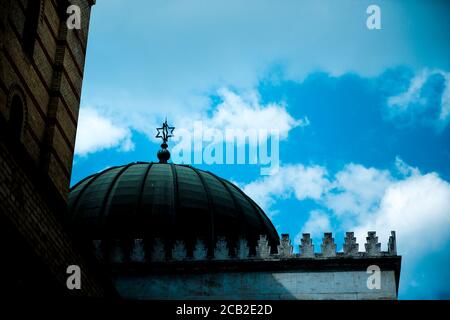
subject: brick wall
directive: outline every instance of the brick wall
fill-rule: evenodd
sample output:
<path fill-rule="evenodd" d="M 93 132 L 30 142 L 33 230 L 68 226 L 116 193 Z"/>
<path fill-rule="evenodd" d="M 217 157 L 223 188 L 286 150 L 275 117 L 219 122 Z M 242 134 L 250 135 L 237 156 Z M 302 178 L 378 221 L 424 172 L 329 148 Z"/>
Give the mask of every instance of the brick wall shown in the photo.
<path fill-rule="evenodd" d="M 35 164 L 49 176 L 61 198 L 66 200 L 69 188 L 83 76 L 91 10 L 91 6 L 96 1 L 82 0 L 41 0 L 40 10 L 32 56 L 27 55 L 23 48 L 24 31 L 27 19 L 27 10 L 30 0 L 3 0 L 1 4 L 0 25 L 0 116 L 7 121 L 10 113 L 8 102 L 17 89 L 22 92 L 26 117 L 21 140 Z M 66 8 L 70 3 L 80 6 L 82 29 L 68 30 L 66 24 Z"/>
<path fill-rule="evenodd" d="M 39 190 L 39 183 L 30 179 L 14 158 L 4 143 L 0 141 L 0 214 L 11 223 L 28 244 L 59 283 L 65 287 L 67 277 L 66 270 L 68 265 L 80 265 L 82 272 L 82 290 L 67 290 L 67 294 L 91 296 L 102 296 L 104 293 L 102 288 L 89 272 L 85 261 L 76 250 L 76 246 L 70 239 L 58 218 L 62 213 L 53 212 L 49 207 L 45 198 Z M 14 246 L 14 242 L 9 245 Z M 4 259 L 9 259 L 3 256 Z"/>
<path fill-rule="evenodd" d="M 67 276 L 66 271 L 68 265 L 76 264 L 82 268 L 82 291 L 68 291 L 67 294 L 102 296 L 104 292 L 104 284 L 98 281 L 98 275 L 92 270 L 88 255 L 81 255 L 79 248 L 71 239 L 64 217 L 71 172 L 87 42 L 91 7 L 96 2 L 91 0 L 41 0 L 40 5 L 32 6 L 39 0 L 1 0 L 0 5 L 0 216 L 8 227 L 0 226 L 7 233 L 12 229 L 29 247 L 28 251 L 39 260 L 58 283 L 65 289 Z M 66 10 L 69 4 L 78 4 L 82 13 L 82 30 L 68 30 L 66 24 L 67 15 Z M 18 96 L 21 102 L 22 118 L 18 138 L 12 138 L 12 103 Z M 26 30 L 32 30 L 33 37 L 26 37 Z"/>

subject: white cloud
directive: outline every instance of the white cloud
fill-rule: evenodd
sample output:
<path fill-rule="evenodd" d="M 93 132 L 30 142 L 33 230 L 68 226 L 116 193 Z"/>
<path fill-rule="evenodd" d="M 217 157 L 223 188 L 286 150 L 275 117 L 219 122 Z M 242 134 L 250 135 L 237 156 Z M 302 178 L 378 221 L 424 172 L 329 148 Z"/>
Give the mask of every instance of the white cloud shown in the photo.
<path fill-rule="evenodd" d="M 308 198 L 319 200 L 328 187 L 329 183 L 326 177 L 326 171 L 324 167 L 316 166 L 306 167 L 302 165 L 288 165 L 280 168 L 276 174 L 259 179 L 244 186 L 243 191 L 259 204 L 269 214 L 273 214 L 272 207 L 275 203 L 277 199 L 286 199 L 294 196 L 296 199 L 301 200 Z"/>
<path fill-rule="evenodd" d="M 249 90 L 239 94 L 227 88 L 222 88 L 217 91 L 217 97 L 220 102 L 216 105 L 212 105 L 204 112 L 191 112 L 188 115 L 178 116 L 176 120 L 178 132 L 186 133 L 192 132 L 195 122 L 198 121 L 202 126 L 203 133 L 218 131 L 224 135 L 227 129 L 247 131 L 248 130 L 263 130 L 270 134 L 270 130 L 277 130 L 281 139 L 286 139 L 290 130 L 300 126 L 308 126 L 310 121 L 306 118 L 302 119 L 294 119 L 287 111 L 286 106 L 283 102 L 263 104 L 261 104 L 258 92 L 254 90 Z M 180 137 L 179 133 L 176 138 Z"/>
<path fill-rule="evenodd" d="M 401 175 L 406 176 L 415 175 L 419 175 L 420 173 L 419 169 L 415 167 L 413 167 L 404 162 L 401 158 L 397 156 L 395 159 L 395 166 L 397 170 Z"/>
<path fill-rule="evenodd" d="M 295 238 L 295 243 L 300 245 L 303 232 L 304 233 L 310 233 L 312 238 L 318 239 L 322 238 L 324 233 L 333 231 L 331 227 L 330 219 L 328 214 L 320 210 L 314 210 L 310 212 L 308 219 L 303 226 L 301 232 L 298 233 Z"/>
<path fill-rule="evenodd" d="M 281 103 L 270 103 L 266 105 L 261 105 L 258 93 L 253 90 L 240 95 L 226 88 L 222 88 L 217 92 L 222 101 L 212 112 L 212 116 L 207 121 L 208 127 L 221 130 L 223 131 L 228 128 L 245 130 L 249 129 L 266 130 L 269 132 L 274 129 L 279 131 L 281 140 L 287 138 L 289 131 L 298 126 L 306 126 L 310 124 L 307 118 L 298 120 L 294 119 L 287 111 L 285 105 Z"/>
<path fill-rule="evenodd" d="M 219 102 L 213 104 L 211 100 L 207 108 L 202 110 L 185 108 L 172 114 L 168 123 L 176 126 L 175 137 L 171 140 L 178 143 L 170 147 L 174 150 L 178 148 L 188 149 L 185 144 L 190 143 L 191 139 L 182 139 L 186 135 L 192 136 L 195 124 L 201 123 L 205 141 L 207 141 L 206 135 L 217 131 L 226 138 L 225 134 L 227 129 L 242 130 L 245 134 L 247 130 L 264 131 L 270 136 L 272 130 L 278 131 L 280 140 L 286 139 L 290 131 L 297 127 L 304 127 L 309 125 L 309 118 L 295 119 L 290 115 L 285 104 L 281 102 L 262 104 L 258 92 L 254 90 L 248 90 L 238 94 L 238 93 L 227 88 L 222 88 L 216 91 L 216 96 Z M 161 113 L 161 110 L 131 110 L 127 107 L 123 110 L 115 110 L 115 108 L 103 107 L 95 109 L 87 106 L 80 111 L 76 154 L 83 155 L 109 148 L 119 148 L 126 151 L 134 148 L 131 138 L 131 129 L 144 133 L 154 142 L 158 141 L 155 137 L 155 128 L 160 126 L 159 122 L 166 113 Z M 99 113 L 99 109 L 106 112 L 107 117 Z M 238 144 L 242 141 L 238 139 Z"/>
<path fill-rule="evenodd" d="M 355 225 L 356 231 L 360 236 L 369 229 L 378 231 L 380 238 L 387 242 L 389 230 L 396 230 L 399 237 L 398 250 L 410 259 L 415 259 L 441 248 L 450 240 L 450 184 L 441 178 L 435 173 L 422 174 L 414 174 L 404 179 L 393 182 L 387 187 L 378 207 L 370 213 L 368 219 L 358 219 Z"/>
<path fill-rule="evenodd" d="M 444 180 L 436 173 L 421 173 L 417 168 L 411 167 L 397 156 L 394 172 L 372 168 L 368 168 L 358 164 L 348 164 L 331 179 L 327 178 L 325 168 L 315 166 L 305 167 L 301 165 L 292 165 L 280 168 L 279 174 L 255 181 L 243 187 L 243 190 L 258 202 L 263 204 L 263 208 L 282 215 L 287 213 L 278 211 L 277 202 L 294 197 L 299 200 L 312 199 L 316 204 L 294 241 L 299 243 L 303 233 L 311 233 L 316 243 L 322 238 L 324 232 L 340 233 L 346 231 L 354 231 L 362 251 L 368 231 L 376 231 L 383 250 L 387 250 L 387 243 L 391 229 L 397 232 L 397 245 L 398 253 L 403 256 L 402 265 L 402 277 L 400 288 L 402 292 L 409 292 L 411 297 L 422 298 L 437 297 L 448 294 L 448 283 L 443 283 L 440 278 L 446 279 L 450 277 L 448 266 L 448 251 L 450 247 L 450 183 Z"/>
<path fill-rule="evenodd" d="M 326 168 L 321 166 L 287 165 L 280 167 L 278 173 L 251 182 L 243 186 L 243 190 L 262 207 L 269 212 L 277 201 L 292 198 L 297 200 L 312 199 L 331 210 L 338 215 L 348 215 L 365 214 L 379 202 L 387 187 L 393 180 L 389 172 L 385 170 L 378 170 L 374 168 L 366 168 L 361 165 L 351 163 L 347 165 L 330 180 Z"/>
<path fill-rule="evenodd" d="M 178 0 L 161 2 L 138 0 L 125 10 L 133 19 L 123 22 L 124 1 L 98 1 L 90 26 L 89 58 L 86 67 L 89 71 L 84 80 L 82 105 L 102 106 L 121 114 L 120 119 L 128 126 L 152 136 L 156 125 L 167 115 L 170 121 L 178 126 L 184 118 L 193 119 L 192 115 L 203 115 L 210 109 L 210 95 L 222 87 L 236 88 L 239 93 L 256 88 L 260 80 L 275 67 L 281 66 L 280 78 L 284 80 L 300 80 L 318 69 L 336 76 L 351 72 L 370 77 L 382 73 L 386 68 L 404 64 L 419 68 L 430 63 L 429 54 L 433 54 L 433 67 L 448 69 L 448 53 L 442 45 L 447 40 L 443 33 L 432 30 L 445 30 L 441 25 L 446 23 L 438 6 L 425 2 L 418 5 L 381 0 L 377 3 L 383 10 L 383 30 L 371 31 L 366 28 L 367 3 L 350 1 L 327 1 L 287 0 L 282 5 L 276 0 L 185 1 Z M 410 50 L 418 45 L 425 50 Z M 415 23 L 409 23 L 413 14 Z M 437 17 L 430 21 L 429 16 Z"/>
<path fill-rule="evenodd" d="M 290 165 L 281 167 L 277 174 L 259 179 L 242 186 L 243 190 L 266 210 L 275 210 L 277 201 L 292 198 L 299 200 L 310 199 L 315 201 L 320 209 L 311 213 L 307 223 L 315 229 L 319 226 L 329 227 L 329 220 L 324 220 L 324 215 L 328 212 L 342 225 L 365 232 L 373 229 L 380 232 L 380 237 L 387 241 L 391 230 L 396 230 L 401 236 L 404 249 L 412 250 L 437 248 L 450 238 L 450 184 L 434 172 L 423 174 L 416 168 L 410 166 L 397 156 L 395 164 L 397 172 L 365 167 L 359 164 L 348 164 L 331 179 L 327 175 L 326 168 L 319 166 Z M 360 232 L 360 239 L 366 237 Z M 423 236 L 427 237 L 427 241 L 423 241 Z M 308 232 L 306 226 L 303 231 Z"/>
<path fill-rule="evenodd" d="M 425 298 L 430 299 L 448 296 L 449 290 L 447 280 L 450 276 L 449 271 L 450 227 L 450 184 L 442 179 L 435 173 L 422 174 L 416 173 L 401 180 L 396 181 L 389 185 L 380 201 L 380 205 L 366 218 L 360 218 L 355 221 L 353 230 L 359 242 L 363 243 L 368 230 L 376 230 L 383 250 L 386 250 L 386 244 L 390 230 L 395 230 L 397 235 L 397 246 L 398 252 L 402 257 L 402 278 L 400 282 L 400 292 L 409 292 L 411 297 L 421 299 Z"/>
<path fill-rule="evenodd" d="M 123 1 L 98 2 L 90 27 L 89 58 L 85 69 L 90 71 L 84 79 L 82 105 L 106 108 L 120 120 L 120 126 L 142 132 L 153 140 L 155 128 L 165 116 L 178 128 L 190 128 L 194 120 L 213 120 L 212 126 L 223 127 L 232 122 L 244 126 L 249 125 L 268 126 L 273 115 L 273 125 L 285 133 L 299 124 L 307 124 L 307 119 L 292 119 L 283 104 L 265 105 L 263 110 L 249 98 L 239 93 L 251 91 L 267 76 L 288 80 L 300 81 L 312 72 L 320 70 L 336 76 L 349 72 L 355 72 L 363 76 L 376 76 L 387 68 L 414 61 L 420 66 L 429 61 L 425 53 L 408 50 L 417 42 L 442 58 L 433 60 L 438 68 L 446 69 L 447 57 L 446 51 L 430 50 L 445 42 L 436 40 L 440 33 L 432 33 L 433 26 L 442 24 L 441 18 L 431 21 L 426 17 L 442 12 L 435 6 L 426 4 L 411 7 L 389 1 L 381 1 L 383 16 L 383 30 L 374 32 L 367 30 L 365 22 L 367 4 L 326 0 L 321 2 L 288 0 L 281 7 L 278 1 L 236 0 L 207 2 L 203 1 L 168 1 L 158 4 L 148 1 L 138 1 L 126 10 L 133 19 L 123 23 Z M 218 88 L 234 88 L 233 93 L 223 91 L 218 94 L 231 102 L 236 91 L 240 94 L 231 105 L 243 103 L 251 108 L 240 118 L 237 108 L 214 113 L 211 107 L 211 95 L 217 92 Z M 404 28 L 389 27 L 409 21 L 414 13 L 416 23 Z M 407 35 L 418 34 L 419 38 Z M 412 29 L 421 29 L 417 33 Z"/>
<path fill-rule="evenodd" d="M 431 69 L 423 69 L 414 76 L 411 80 L 407 90 L 395 96 L 392 96 L 387 99 L 388 114 L 391 118 L 396 119 L 408 120 L 410 125 L 418 121 L 422 123 L 434 125 L 439 130 L 445 127 L 449 123 L 450 109 L 450 73 L 439 69 L 429 70 Z M 444 87 L 440 98 L 436 103 L 436 91 L 427 94 L 423 92 L 425 86 L 432 78 L 438 76 L 443 77 Z M 430 108 L 439 108 L 435 116 L 426 114 Z"/>
<path fill-rule="evenodd" d="M 223 88 L 217 91 L 218 102 L 210 107 L 206 112 L 200 113 L 192 112 L 186 115 L 179 114 L 175 120 L 177 127 L 173 140 L 175 143 L 172 147 L 172 158 L 180 163 L 192 163 L 192 151 L 205 160 L 208 155 L 202 157 L 202 152 L 213 146 L 217 149 L 223 150 L 225 141 L 228 145 L 241 147 L 247 144 L 252 146 L 252 150 L 257 151 L 263 144 L 270 145 L 270 160 L 267 153 L 270 166 L 262 169 L 263 174 L 277 171 L 279 162 L 279 140 L 287 139 L 290 131 L 297 127 L 304 127 L 309 125 L 308 118 L 296 119 L 289 114 L 286 106 L 283 102 L 261 103 L 259 93 L 253 89 L 239 94 L 227 88 Z M 247 160 L 255 162 L 264 160 L 260 157 L 264 152 L 260 148 L 258 154 L 251 153 L 249 147 Z M 222 151 L 223 155 L 217 157 L 222 160 L 223 156 L 229 156 Z M 244 153 L 248 151 L 240 149 L 239 153 Z"/>
<path fill-rule="evenodd" d="M 391 183 L 392 179 L 389 172 L 385 170 L 378 170 L 374 168 L 367 168 L 361 165 L 351 163 L 347 165 L 339 172 L 335 176 L 332 185 L 333 188 L 324 196 L 325 205 L 332 210 L 338 215 L 348 214 L 349 215 L 360 215 L 370 211 L 372 207 L 376 205 L 382 197 L 387 186 Z"/>
<path fill-rule="evenodd" d="M 100 114 L 96 109 L 90 108 L 81 108 L 79 116 L 77 133 L 75 147 L 75 154 L 81 156 L 86 156 L 87 154 L 111 148 L 118 148 L 122 151 L 129 151 L 133 149 L 134 145 L 131 139 L 131 132 L 128 128 L 115 124 L 109 119 Z"/>
<path fill-rule="evenodd" d="M 426 69 L 415 75 L 413 79 L 411 79 L 408 89 L 404 92 L 396 96 L 388 97 L 388 105 L 392 107 L 400 108 L 400 111 L 404 111 L 408 108 L 411 103 L 418 103 L 424 104 L 423 98 L 421 96 L 420 92 L 423 86 L 430 75 L 430 71 Z"/>
<path fill-rule="evenodd" d="M 441 98 L 441 108 L 440 119 L 443 121 L 447 120 L 450 115 L 450 72 L 447 72 L 443 74 L 445 78 L 445 88 Z"/>

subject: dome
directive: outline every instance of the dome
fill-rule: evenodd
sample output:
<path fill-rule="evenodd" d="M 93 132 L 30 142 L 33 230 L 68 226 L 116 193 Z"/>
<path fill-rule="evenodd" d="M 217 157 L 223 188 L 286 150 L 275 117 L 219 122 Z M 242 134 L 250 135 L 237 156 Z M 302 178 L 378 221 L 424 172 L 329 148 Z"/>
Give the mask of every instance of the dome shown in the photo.
<path fill-rule="evenodd" d="M 159 238 L 168 243 L 173 243 L 177 240 L 183 240 L 188 250 L 192 250 L 197 239 L 203 240 L 211 253 L 218 238 L 225 237 L 232 249 L 239 238 L 246 238 L 251 249 L 255 245 L 260 235 L 266 235 L 273 248 L 279 241 L 278 235 L 272 223 L 259 206 L 234 184 L 207 171 L 197 169 L 191 166 L 166 163 L 137 162 L 122 166 L 112 167 L 84 179 L 71 188 L 68 201 L 69 211 L 77 236 L 87 240 L 142 239 L 152 239 Z"/>

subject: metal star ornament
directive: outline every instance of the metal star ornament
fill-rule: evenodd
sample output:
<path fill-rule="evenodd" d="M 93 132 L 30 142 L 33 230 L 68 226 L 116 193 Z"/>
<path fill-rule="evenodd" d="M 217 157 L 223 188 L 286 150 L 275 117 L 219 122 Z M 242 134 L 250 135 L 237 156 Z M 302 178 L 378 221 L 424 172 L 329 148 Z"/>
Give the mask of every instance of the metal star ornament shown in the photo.
<path fill-rule="evenodd" d="M 173 132 L 175 128 L 168 125 L 167 120 L 166 118 L 161 128 L 157 128 L 157 133 L 156 138 L 161 138 L 163 141 L 163 143 L 167 143 L 167 142 L 170 137 L 173 137 Z"/>

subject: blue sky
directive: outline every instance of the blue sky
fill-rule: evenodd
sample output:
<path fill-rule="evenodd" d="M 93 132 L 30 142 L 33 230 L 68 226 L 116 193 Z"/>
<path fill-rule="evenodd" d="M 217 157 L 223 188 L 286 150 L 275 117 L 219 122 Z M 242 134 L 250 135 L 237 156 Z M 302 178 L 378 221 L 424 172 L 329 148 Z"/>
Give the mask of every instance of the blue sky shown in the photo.
<path fill-rule="evenodd" d="M 195 120 L 220 131 L 232 126 L 260 129 L 280 128 L 280 170 L 267 177 L 260 174 L 261 165 L 198 165 L 236 183 L 265 209 L 280 233 L 289 233 L 294 242 L 302 231 L 312 233 L 317 249 L 323 232 L 332 231 L 340 249 L 345 231 L 355 231 L 362 250 L 365 231 L 377 230 L 384 251 L 390 230 L 397 230 L 398 250 L 403 257 L 400 298 L 450 298 L 450 44 L 448 40 L 450 5 L 445 1 L 183 1 L 147 1 L 99 0 L 93 8 L 72 179 L 72 184 L 86 176 L 110 166 L 136 161 L 155 161 L 159 144 L 154 138 L 156 128 L 166 116 L 178 130 L 190 130 Z M 382 30 L 368 30 L 366 8 L 376 3 L 381 9 Z"/>

